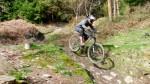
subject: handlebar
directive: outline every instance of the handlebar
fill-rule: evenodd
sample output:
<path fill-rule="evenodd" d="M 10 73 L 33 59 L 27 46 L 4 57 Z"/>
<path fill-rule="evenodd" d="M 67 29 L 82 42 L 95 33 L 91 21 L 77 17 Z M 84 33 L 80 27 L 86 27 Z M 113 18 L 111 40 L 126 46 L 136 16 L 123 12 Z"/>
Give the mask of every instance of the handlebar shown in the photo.
<path fill-rule="evenodd" d="M 85 33 L 87 34 L 91 33 L 92 34 L 96 34 L 100 32 L 100 31 L 95 30 L 97 29 L 94 30 L 90 28 L 86 28 L 88 29 L 85 29 Z"/>

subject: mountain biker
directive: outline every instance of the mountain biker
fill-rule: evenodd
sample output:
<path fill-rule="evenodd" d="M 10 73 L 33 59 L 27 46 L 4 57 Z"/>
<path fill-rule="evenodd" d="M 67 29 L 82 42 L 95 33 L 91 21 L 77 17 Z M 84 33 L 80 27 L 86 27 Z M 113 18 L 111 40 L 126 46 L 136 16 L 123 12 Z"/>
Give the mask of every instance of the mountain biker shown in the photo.
<path fill-rule="evenodd" d="M 85 29 L 89 27 L 95 32 L 96 32 L 96 30 L 93 25 L 93 23 L 96 19 L 93 15 L 89 15 L 89 16 L 76 25 L 75 30 L 76 31 L 79 33 L 80 43 L 81 49 L 83 49 L 85 44 L 85 42 L 88 38 L 88 36 L 85 32 Z"/>

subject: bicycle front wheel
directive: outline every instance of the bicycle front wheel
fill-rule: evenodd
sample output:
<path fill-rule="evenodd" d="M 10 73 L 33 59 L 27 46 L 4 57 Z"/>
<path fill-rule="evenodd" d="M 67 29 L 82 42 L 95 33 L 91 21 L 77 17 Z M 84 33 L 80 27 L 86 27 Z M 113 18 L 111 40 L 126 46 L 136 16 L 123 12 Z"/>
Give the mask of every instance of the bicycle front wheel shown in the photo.
<path fill-rule="evenodd" d="M 96 64 L 102 62 L 104 59 L 104 49 L 102 45 L 100 44 L 94 44 L 88 48 L 88 54 L 87 52 L 88 56 L 88 57 L 92 63 Z"/>
<path fill-rule="evenodd" d="M 72 50 L 70 51 L 77 52 L 80 48 L 80 40 L 78 35 L 76 34 L 75 34 L 71 36 L 69 40 L 69 48 Z"/>

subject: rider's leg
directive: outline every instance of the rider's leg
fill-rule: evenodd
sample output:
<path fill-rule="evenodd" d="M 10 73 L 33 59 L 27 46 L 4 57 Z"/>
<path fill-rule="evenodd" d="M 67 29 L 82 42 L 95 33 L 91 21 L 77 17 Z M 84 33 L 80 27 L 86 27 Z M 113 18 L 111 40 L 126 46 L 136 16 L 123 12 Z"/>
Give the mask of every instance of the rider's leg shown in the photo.
<path fill-rule="evenodd" d="M 83 52 L 85 43 L 83 42 L 85 42 L 84 39 L 84 35 L 83 37 L 84 33 L 84 29 L 80 27 L 76 27 L 76 30 L 79 34 L 80 44 L 81 50 L 81 54 Z"/>
<path fill-rule="evenodd" d="M 80 42 L 81 48 L 84 48 L 85 42 L 85 37 L 84 39 L 85 36 L 84 29 L 80 29 L 82 30 L 80 34 Z"/>
<path fill-rule="evenodd" d="M 79 34 L 80 44 L 80 46 L 84 46 L 84 38 L 83 37 L 84 31 L 80 26 L 79 28 L 77 25 L 76 30 Z"/>
<path fill-rule="evenodd" d="M 83 46 L 85 45 L 83 36 L 79 36 L 80 40 L 80 45 Z"/>
<path fill-rule="evenodd" d="M 80 40 L 80 53 L 83 54 L 84 52 L 84 45 L 85 45 L 84 41 L 84 37 L 83 36 L 79 36 Z"/>

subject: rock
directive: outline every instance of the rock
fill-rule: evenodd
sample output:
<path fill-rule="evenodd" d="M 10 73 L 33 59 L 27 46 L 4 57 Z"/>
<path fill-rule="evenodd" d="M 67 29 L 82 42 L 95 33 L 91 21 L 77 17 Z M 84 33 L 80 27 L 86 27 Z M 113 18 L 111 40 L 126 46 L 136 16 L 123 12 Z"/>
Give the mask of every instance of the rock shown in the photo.
<path fill-rule="evenodd" d="M 82 63 L 79 64 L 84 68 L 86 68 L 86 66 Z"/>
<path fill-rule="evenodd" d="M 94 73 L 98 76 L 102 75 L 98 72 Z"/>
<path fill-rule="evenodd" d="M 106 75 L 105 75 L 101 77 L 103 77 L 103 78 L 109 81 L 111 81 L 113 77 Z"/>
<path fill-rule="evenodd" d="M 44 74 L 43 73 L 42 78 L 52 78 L 52 76 L 48 74 Z"/>
<path fill-rule="evenodd" d="M 145 59 L 146 59 L 150 60 L 150 49 L 144 49 L 143 52 L 144 55 L 143 55 Z"/>
<path fill-rule="evenodd" d="M 114 77 L 116 77 L 118 75 L 114 72 L 110 72 L 110 74 Z"/>
<path fill-rule="evenodd" d="M 144 65 L 143 63 L 144 67 L 150 67 L 150 65 L 149 61 L 145 61 Z"/>
<path fill-rule="evenodd" d="M 49 75 L 45 75 L 44 77 L 43 79 L 42 75 L 40 78 L 39 76 L 35 77 L 27 77 L 27 79 L 26 79 L 28 83 L 29 84 L 54 84 L 50 82 L 53 82 L 47 78 L 45 78 L 45 76 L 47 77 L 48 76 L 49 78 Z"/>
<path fill-rule="evenodd" d="M 122 83 L 121 80 L 117 80 L 117 83 L 120 84 Z"/>
<path fill-rule="evenodd" d="M 34 62 L 37 60 L 33 59 L 30 61 Z"/>
<path fill-rule="evenodd" d="M 0 78 L 0 84 L 16 84 L 16 79 L 14 77 L 5 75 L 1 75 Z"/>
<path fill-rule="evenodd" d="M 95 75 L 98 79 L 101 75 L 99 72 L 96 72 Z"/>
<path fill-rule="evenodd" d="M 127 84 L 132 84 L 133 82 L 133 78 L 130 76 L 126 76 L 124 80 Z"/>
<path fill-rule="evenodd" d="M 149 80 L 150 79 L 150 75 L 148 75 Z"/>
<path fill-rule="evenodd" d="M 7 73 L 8 71 L 13 70 L 13 68 L 10 63 L 8 63 L 7 59 L 3 56 L 0 54 L 0 75 L 3 75 Z M 1 53 L 1 52 L 0 51 L 0 53 Z"/>
<path fill-rule="evenodd" d="M 19 80 L 18 79 L 17 84 L 27 84 L 29 83 L 25 80 Z"/>
<path fill-rule="evenodd" d="M 42 69 L 42 66 L 37 66 L 38 69 Z"/>
<path fill-rule="evenodd" d="M 38 60 L 41 58 L 37 57 L 34 59 Z"/>
<path fill-rule="evenodd" d="M 30 44 L 29 43 L 25 43 L 24 47 L 26 50 L 30 49 Z"/>
<path fill-rule="evenodd" d="M 90 72 L 91 71 L 95 72 L 95 69 L 92 65 L 90 68 Z"/>

